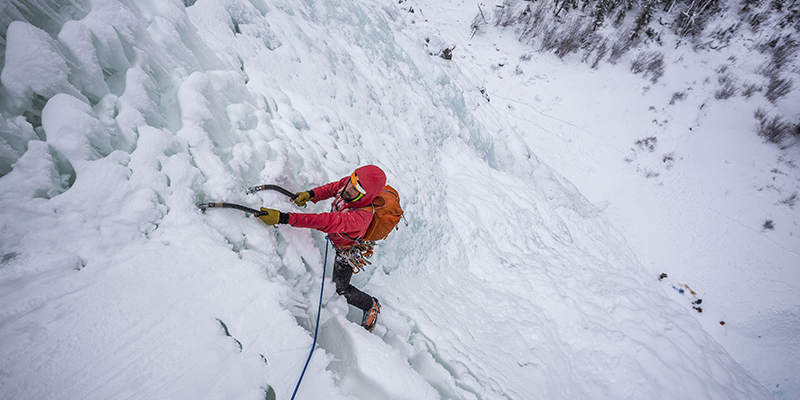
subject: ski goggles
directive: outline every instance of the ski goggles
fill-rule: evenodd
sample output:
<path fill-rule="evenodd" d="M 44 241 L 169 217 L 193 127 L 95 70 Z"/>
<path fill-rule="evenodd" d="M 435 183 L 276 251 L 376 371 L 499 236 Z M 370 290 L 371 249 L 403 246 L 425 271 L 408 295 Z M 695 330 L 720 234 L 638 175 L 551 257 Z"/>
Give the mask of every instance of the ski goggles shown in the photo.
<path fill-rule="evenodd" d="M 352 185 L 359 193 L 359 195 L 354 199 L 351 201 L 356 201 L 361 199 L 362 198 L 366 195 L 366 191 L 360 183 L 355 172 L 353 172 L 350 177 L 350 181 Z"/>

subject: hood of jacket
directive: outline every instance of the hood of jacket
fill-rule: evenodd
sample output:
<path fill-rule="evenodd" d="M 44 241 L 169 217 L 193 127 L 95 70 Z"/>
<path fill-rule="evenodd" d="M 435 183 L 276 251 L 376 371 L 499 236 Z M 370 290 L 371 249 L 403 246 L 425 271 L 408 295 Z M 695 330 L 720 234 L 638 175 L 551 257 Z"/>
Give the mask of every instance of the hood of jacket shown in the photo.
<path fill-rule="evenodd" d="M 386 185 L 386 175 L 380 168 L 374 165 L 366 165 L 356 169 L 355 172 L 358 179 L 361 185 L 367 193 L 360 200 L 350 203 L 346 203 L 348 208 L 355 208 L 364 207 L 372 203 L 375 198 L 379 195 Z"/>

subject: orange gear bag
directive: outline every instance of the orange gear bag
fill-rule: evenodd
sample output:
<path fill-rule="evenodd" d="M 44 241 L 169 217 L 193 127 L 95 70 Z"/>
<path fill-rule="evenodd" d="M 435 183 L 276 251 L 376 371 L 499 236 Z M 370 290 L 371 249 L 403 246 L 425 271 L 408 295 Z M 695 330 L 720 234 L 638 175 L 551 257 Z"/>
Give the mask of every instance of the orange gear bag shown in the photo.
<path fill-rule="evenodd" d="M 376 241 L 385 239 L 397 225 L 403 216 L 403 211 L 400 205 L 399 195 L 395 189 L 388 185 L 386 185 L 379 195 L 373 201 L 371 205 L 361 209 L 372 209 L 373 214 L 371 222 L 367 230 L 363 240 L 368 241 Z"/>

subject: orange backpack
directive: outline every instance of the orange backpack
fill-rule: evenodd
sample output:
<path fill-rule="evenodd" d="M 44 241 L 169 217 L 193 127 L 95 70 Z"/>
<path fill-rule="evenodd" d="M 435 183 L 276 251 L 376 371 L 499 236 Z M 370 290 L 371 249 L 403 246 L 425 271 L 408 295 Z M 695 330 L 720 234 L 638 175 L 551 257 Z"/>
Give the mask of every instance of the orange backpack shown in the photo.
<path fill-rule="evenodd" d="M 365 241 L 376 241 L 385 239 L 398 224 L 403 215 L 403 211 L 400 205 L 399 196 L 396 190 L 387 184 L 379 195 L 373 201 L 371 205 L 361 209 L 372 210 L 373 214 L 372 220 L 363 239 Z"/>

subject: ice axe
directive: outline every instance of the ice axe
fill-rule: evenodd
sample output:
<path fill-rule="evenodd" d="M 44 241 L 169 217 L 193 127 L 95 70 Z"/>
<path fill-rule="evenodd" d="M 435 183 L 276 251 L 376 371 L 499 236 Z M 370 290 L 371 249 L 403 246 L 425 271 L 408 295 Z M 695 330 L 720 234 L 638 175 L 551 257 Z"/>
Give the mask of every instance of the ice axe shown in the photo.
<path fill-rule="evenodd" d="M 280 192 L 288 197 L 292 200 L 296 199 L 298 196 L 297 194 L 293 193 L 288 190 L 276 185 L 268 184 L 260 185 L 251 187 L 247 189 L 247 194 L 253 194 L 259 191 L 268 190 L 274 190 Z"/>
<path fill-rule="evenodd" d="M 220 202 L 211 202 L 207 203 L 202 203 L 197 206 L 204 212 L 209 208 L 226 208 L 235 209 L 253 214 L 254 216 L 259 217 L 268 214 L 265 212 L 234 203 Z M 250 194 L 265 190 L 275 190 L 293 200 L 297 198 L 297 195 L 284 188 L 277 185 L 266 184 L 251 187 L 247 189 L 247 193 Z"/>
<path fill-rule="evenodd" d="M 221 202 L 214 202 L 212 203 L 202 203 L 197 206 L 204 212 L 209 208 L 226 208 L 235 209 L 249 213 L 253 214 L 254 216 L 259 217 L 268 213 L 253 209 L 245 206 L 233 203 Z"/>

